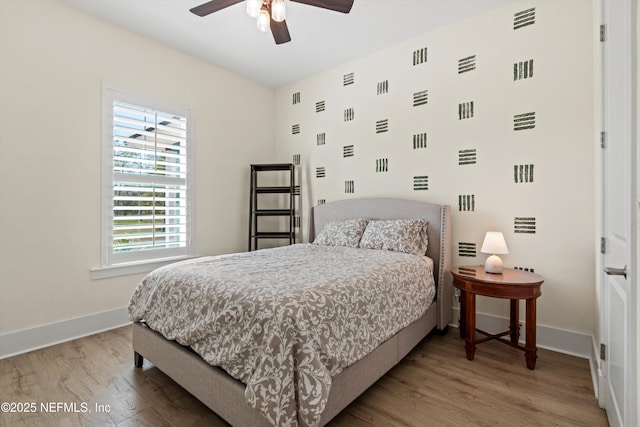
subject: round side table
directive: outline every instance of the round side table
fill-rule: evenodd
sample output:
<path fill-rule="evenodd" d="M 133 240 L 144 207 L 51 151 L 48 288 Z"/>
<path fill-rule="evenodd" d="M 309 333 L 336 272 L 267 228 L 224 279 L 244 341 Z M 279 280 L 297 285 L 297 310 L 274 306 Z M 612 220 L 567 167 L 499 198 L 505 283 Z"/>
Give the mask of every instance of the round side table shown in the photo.
<path fill-rule="evenodd" d="M 537 274 L 520 270 L 505 268 L 501 274 L 486 273 L 483 266 L 466 266 L 452 268 L 453 285 L 460 290 L 460 329 L 461 335 L 465 340 L 465 349 L 468 360 L 474 360 L 476 345 L 494 339 L 524 351 L 527 367 L 531 370 L 535 369 L 537 355 L 536 340 L 536 300 L 541 294 L 541 286 L 544 281 L 543 277 Z M 492 334 L 476 329 L 476 295 L 480 295 L 510 300 L 510 326 L 508 331 Z M 519 302 L 522 298 L 526 301 L 525 346 L 519 344 L 520 329 L 519 322 Z M 476 340 L 476 332 L 486 336 Z M 504 335 L 510 335 L 510 340 L 502 339 Z"/>

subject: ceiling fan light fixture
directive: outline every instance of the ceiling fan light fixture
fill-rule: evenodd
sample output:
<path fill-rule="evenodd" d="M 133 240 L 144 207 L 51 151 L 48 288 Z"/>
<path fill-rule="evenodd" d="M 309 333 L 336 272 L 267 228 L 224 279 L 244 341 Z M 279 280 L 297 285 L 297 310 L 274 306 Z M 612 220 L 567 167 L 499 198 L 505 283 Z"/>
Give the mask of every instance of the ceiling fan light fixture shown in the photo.
<path fill-rule="evenodd" d="M 246 11 L 248 15 L 256 19 L 259 15 L 262 7 L 263 1 L 261 0 L 246 0 Z"/>
<path fill-rule="evenodd" d="M 285 0 L 245 0 L 245 5 L 248 15 L 257 18 L 257 27 L 260 31 L 265 32 L 271 31 L 275 44 L 278 45 L 292 41 L 285 17 Z M 355 0 L 290 0 L 290 1 L 342 13 L 349 13 Z M 198 16 L 203 17 L 218 11 L 242 2 L 244 0 L 209 0 L 198 6 L 191 8 L 190 12 Z"/>
<path fill-rule="evenodd" d="M 267 8 L 263 8 L 259 13 L 259 14 L 257 18 L 257 27 L 259 31 L 265 32 L 269 31 L 270 27 L 270 17 L 269 12 L 265 9 Z"/>
<path fill-rule="evenodd" d="M 285 19 L 285 5 L 284 0 L 272 0 L 271 5 L 271 15 L 272 19 L 276 22 L 283 22 Z"/>

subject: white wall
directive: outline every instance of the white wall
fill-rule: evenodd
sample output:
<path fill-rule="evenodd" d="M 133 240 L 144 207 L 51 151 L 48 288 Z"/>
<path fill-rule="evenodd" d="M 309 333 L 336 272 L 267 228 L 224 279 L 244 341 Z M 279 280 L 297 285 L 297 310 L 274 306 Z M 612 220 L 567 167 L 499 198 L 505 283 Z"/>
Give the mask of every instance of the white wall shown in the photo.
<path fill-rule="evenodd" d="M 276 123 L 277 149 L 280 159 L 299 155 L 303 174 L 303 198 L 308 204 L 350 197 L 395 196 L 450 204 L 453 208 L 454 265 L 484 263 L 486 255 L 479 253 L 484 233 L 492 229 L 503 231 L 511 253 L 503 257 L 505 265 L 532 269 L 546 278 L 538 304 L 538 324 L 591 336 L 596 329 L 595 288 L 594 138 L 593 11 L 591 1 L 522 1 L 449 26 L 287 86 L 276 91 L 277 118 Z M 480 300 L 477 311 L 492 315 L 508 316 L 508 304 L 499 300 Z M 534 59 L 534 77 L 514 81 L 513 63 Z M 514 14 L 535 6 L 535 24 L 514 30 Z M 514 114 L 536 112 L 534 129 L 514 131 Z M 514 180 L 514 165 L 534 164 L 534 182 L 519 183 Z M 535 234 L 515 233 L 515 217 L 535 217 Z M 471 165 L 459 165 L 459 150 L 476 149 L 477 161 Z M 474 101 L 474 118 L 459 120 L 458 104 Z M 476 69 L 459 74 L 459 60 L 476 55 Z M 474 195 L 474 210 L 459 209 L 459 195 Z M 427 133 L 427 148 L 413 149 L 413 134 Z M 428 190 L 413 190 L 414 176 L 429 176 Z M 428 104 L 413 107 L 413 94 L 427 89 Z M 427 61 L 413 66 L 413 51 L 427 47 Z M 390 131 L 376 134 L 376 121 L 388 118 Z M 388 159 L 388 172 L 376 172 L 376 159 Z M 475 256 L 462 256 L 463 244 L 475 245 Z M 378 83 L 388 81 L 388 93 L 378 94 Z M 354 156 L 343 157 L 344 146 L 354 145 Z M 354 181 L 355 193 L 345 193 L 345 181 Z M 353 74 L 355 83 L 344 86 L 344 75 Z M 317 145 L 317 135 L 325 132 L 325 145 Z M 325 167 L 326 177 L 315 177 L 318 167 Z M 316 113 L 316 103 L 323 101 L 326 109 Z M 353 111 L 353 120 L 345 120 L 345 111 Z M 292 102 L 296 93 L 300 93 L 300 103 Z M 292 132 L 293 125 L 300 125 L 300 133 Z"/>
<path fill-rule="evenodd" d="M 273 110 L 274 91 L 221 69 L 96 19 L 53 0 L 0 1 L 0 191 L 0 335 L 125 307 L 132 290 L 143 275 L 91 281 L 89 269 L 100 265 L 101 83 L 191 107 L 193 116 L 195 161 L 194 195 L 196 252 L 203 255 L 246 250 L 249 164 L 274 161 L 273 118 L 262 113 Z M 255 126 L 246 126 L 246 117 L 251 117 Z"/>

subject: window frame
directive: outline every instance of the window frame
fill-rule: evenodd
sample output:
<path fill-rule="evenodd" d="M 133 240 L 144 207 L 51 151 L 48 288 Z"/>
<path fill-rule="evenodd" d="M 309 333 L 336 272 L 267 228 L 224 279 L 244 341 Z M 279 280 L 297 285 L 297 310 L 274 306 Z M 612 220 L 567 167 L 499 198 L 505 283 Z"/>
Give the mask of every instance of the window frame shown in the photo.
<path fill-rule="evenodd" d="M 165 264 L 194 256 L 193 231 L 193 152 L 194 145 L 193 138 L 191 109 L 188 107 L 115 88 L 104 84 L 102 90 L 102 133 L 101 142 L 102 146 L 101 167 L 101 267 L 91 269 L 92 278 L 97 279 L 146 272 Z M 119 102 L 185 117 L 187 122 L 186 127 L 187 152 L 186 159 L 186 201 L 187 205 L 186 222 L 186 245 L 179 248 L 135 251 L 125 254 L 114 254 L 112 237 L 113 225 L 113 185 L 114 181 L 113 160 L 113 114 L 114 102 Z"/>

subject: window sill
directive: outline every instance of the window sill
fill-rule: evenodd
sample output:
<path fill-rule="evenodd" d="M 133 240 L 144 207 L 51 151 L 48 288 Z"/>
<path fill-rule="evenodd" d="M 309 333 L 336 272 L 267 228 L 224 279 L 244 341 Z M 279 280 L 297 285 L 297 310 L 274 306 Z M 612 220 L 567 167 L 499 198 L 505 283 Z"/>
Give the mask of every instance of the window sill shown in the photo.
<path fill-rule="evenodd" d="M 168 264 L 198 257 L 195 255 L 185 255 L 187 256 L 182 256 L 159 259 L 108 266 L 91 268 L 90 272 L 92 280 L 97 280 L 121 276 L 138 274 L 143 273 L 147 273 L 155 269 Z"/>

